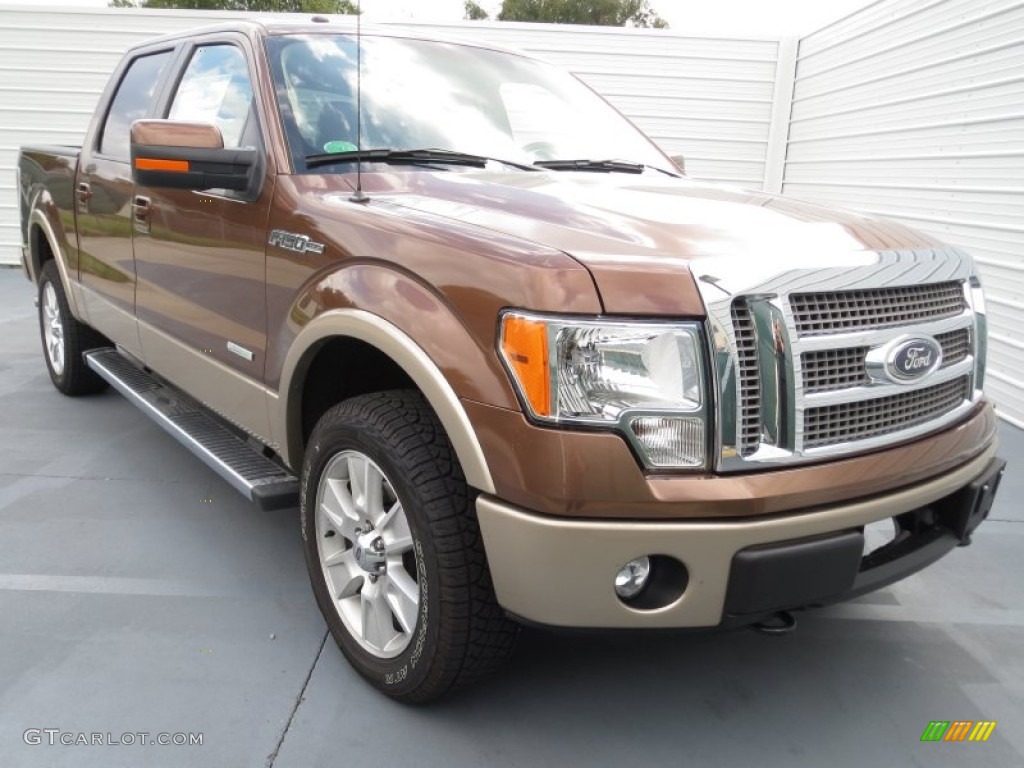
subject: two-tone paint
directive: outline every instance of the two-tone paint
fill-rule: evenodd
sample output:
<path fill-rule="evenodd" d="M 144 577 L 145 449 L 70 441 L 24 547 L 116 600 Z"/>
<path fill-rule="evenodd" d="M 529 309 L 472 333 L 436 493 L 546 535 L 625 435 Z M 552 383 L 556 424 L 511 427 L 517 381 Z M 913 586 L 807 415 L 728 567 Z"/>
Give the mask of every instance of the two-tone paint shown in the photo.
<path fill-rule="evenodd" d="M 485 530 L 504 531 L 524 514 L 534 522 L 518 526 L 528 549 L 552 519 L 581 521 L 594 541 L 606 542 L 605 522 L 763 521 L 770 527 L 727 536 L 730 545 L 768 540 L 757 530 L 799 534 L 862 523 L 883 509 L 887 495 L 903 503 L 930 498 L 948 485 L 937 478 L 962 475 L 992 453 L 996 437 L 992 406 L 982 400 L 959 422 L 919 439 L 850 457 L 723 476 L 708 472 L 646 473 L 619 434 L 544 427 L 530 422 L 496 353 L 497 318 L 505 308 L 594 316 L 707 319 L 706 304 L 694 276 L 694 264 L 731 259 L 735 271 L 759 270 L 773 254 L 817 252 L 823 256 L 938 249 L 941 244 L 904 226 L 746 190 L 713 187 L 686 178 L 570 172 L 414 171 L 367 169 L 360 178 L 366 199 L 354 197 L 356 171 L 294 172 L 262 46 L 266 35 L 336 33 L 340 26 L 238 23 L 153 40 L 130 49 L 101 99 L 81 152 L 27 148 L 20 185 L 26 273 L 35 280 L 46 257 L 56 258 L 76 317 L 98 329 L 134 358 L 248 432 L 298 472 L 305 452 L 304 396 L 316 354 L 334 339 L 353 339 L 381 353 L 426 395 L 448 432 L 470 484 L 480 491 Z M 99 154 L 100 128 L 120 78 L 133 57 L 164 51 L 171 55 L 146 117 L 166 118 L 177 79 L 197 45 L 237 45 L 246 56 L 254 89 L 262 155 L 259 183 L 250 197 L 132 186 L 129 165 Z M 527 618 L 550 619 L 550 603 L 532 613 L 521 594 L 510 591 L 517 549 L 492 557 L 506 598 Z M 655 620 L 652 625 L 707 623 L 721 607 L 720 567 L 713 591 L 691 603 L 694 613 Z M 841 510 L 814 523 L 768 523 L 826 508 Z M 325 374 L 339 382 L 363 372 L 343 365 Z M 549 532 L 571 540 L 575 530 L 570 524 Z M 625 608 L 610 623 L 629 623 Z M 648 527 L 645 542 L 665 531 Z M 502 544 L 490 535 L 489 555 Z"/>

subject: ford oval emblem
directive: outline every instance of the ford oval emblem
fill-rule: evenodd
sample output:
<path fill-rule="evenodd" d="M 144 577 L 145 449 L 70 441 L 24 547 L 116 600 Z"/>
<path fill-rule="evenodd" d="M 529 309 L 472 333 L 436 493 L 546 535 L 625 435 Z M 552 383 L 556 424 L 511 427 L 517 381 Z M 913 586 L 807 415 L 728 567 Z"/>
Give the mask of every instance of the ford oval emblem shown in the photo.
<path fill-rule="evenodd" d="M 941 362 L 942 354 L 942 348 L 933 338 L 916 337 L 901 342 L 891 350 L 886 361 L 886 370 L 890 378 L 899 382 L 906 382 L 920 379 L 937 369 Z"/>

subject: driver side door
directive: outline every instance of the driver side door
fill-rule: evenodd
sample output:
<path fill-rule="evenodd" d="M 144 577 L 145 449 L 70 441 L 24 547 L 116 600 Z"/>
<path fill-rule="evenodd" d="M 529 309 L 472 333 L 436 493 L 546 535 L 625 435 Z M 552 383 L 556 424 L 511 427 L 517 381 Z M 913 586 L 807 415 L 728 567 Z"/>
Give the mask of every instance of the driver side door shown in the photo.
<path fill-rule="evenodd" d="M 172 120 L 213 124 L 220 130 L 225 147 L 256 147 L 261 153 L 252 188 L 241 193 L 222 189 L 192 190 L 136 186 L 133 197 L 137 319 L 145 364 L 227 418 L 259 436 L 269 435 L 263 379 L 266 349 L 265 250 L 268 220 L 275 178 L 263 143 L 265 132 L 254 93 L 255 71 L 246 38 L 227 35 L 195 41 L 180 54 L 181 75 L 165 97 L 160 116 Z"/>

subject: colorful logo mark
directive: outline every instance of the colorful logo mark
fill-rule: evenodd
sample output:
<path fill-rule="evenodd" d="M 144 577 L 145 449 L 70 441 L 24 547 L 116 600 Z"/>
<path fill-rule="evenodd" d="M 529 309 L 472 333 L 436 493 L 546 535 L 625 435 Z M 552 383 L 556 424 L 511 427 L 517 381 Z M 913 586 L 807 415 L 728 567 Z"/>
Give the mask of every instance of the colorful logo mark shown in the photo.
<path fill-rule="evenodd" d="M 997 725 L 997 721 L 930 721 L 922 735 L 920 741 L 925 742 L 948 741 L 976 741 L 980 742 L 987 741 Z"/>

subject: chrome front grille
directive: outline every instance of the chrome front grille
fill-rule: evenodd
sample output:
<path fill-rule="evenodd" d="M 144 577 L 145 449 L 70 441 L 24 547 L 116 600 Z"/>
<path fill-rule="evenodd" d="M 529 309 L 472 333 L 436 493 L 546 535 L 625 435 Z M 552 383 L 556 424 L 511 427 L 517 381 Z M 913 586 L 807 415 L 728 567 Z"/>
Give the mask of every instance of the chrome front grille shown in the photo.
<path fill-rule="evenodd" d="M 732 303 L 732 322 L 735 335 L 738 377 L 741 396 L 737 428 L 737 451 L 744 456 L 756 451 L 761 439 L 760 392 L 758 367 L 757 344 L 752 317 L 747 301 L 741 299 Z"/>
<path fill-rule="evenodd" d="M 956 408 L 970 397 L 970 377 L 965 376 L 926 388 L 883 397 L 808 409 L 805 414 L 803 444 L 805 449 L 813 449 L 838 444 L 846 444 L 856 441 L 889 434 L 925 423 Z"/>
<path fill-rule="evenodd" d="M 801 356 L 804 392 L 810 394 L 867 385 L 870 381 L 865 362 L 870 346 L 855 347 L 804 352 Z M 933 337 L 942 347 L 942 359 L 940 370 L 962 362 L 970 353 L 970 329 L 962 328 L 953 331 L 937 334 Z"/>
<path fill-rule="evenodd" d="M 801 293 L 790 294 L 789 299 L 797 334 L 802 337 L 834 334 L 864 329 L 878 329 L 909 325 L 924 321 L 953 317 L 962 313 L 966 308 L 962 282 L 950 281 L 936 284 L 859 290 Z"/>
<path fill-rule="evenodd" d="M 960 362 L 967 358 L 971 351 L 971 335 L 969 329 L 965 328 L 949 332 L 936 334 L 934 338 L 941 345 L 943 354 L 941 367 L 945 368 Z"/>
<path fill-rule="evenodd" d="M 939 247 L 914 250 L 827 252 L 811 251 L 765 257 L 708 257 L 689 264 L 707 311 L 716 387 L 718 470 L 729 472 L 800 463 L 882 449 L 944 429 L 967 417 L 980 398 L 986 320 L 970 257 L 954 247 Z M 910 381 L 894 371 L 914 338 L 934 339 L 941 348 L 941 361 Z"/>
<path fill-rule="evenodd" d="M 865 358 L 870 348 L 864 346 L 855 348 L 833 349 L 802 353 L 803 380 L 805 391 L 809 393 L 828 391 L 864 385 L 869 383 L 865 362 Z"/>

